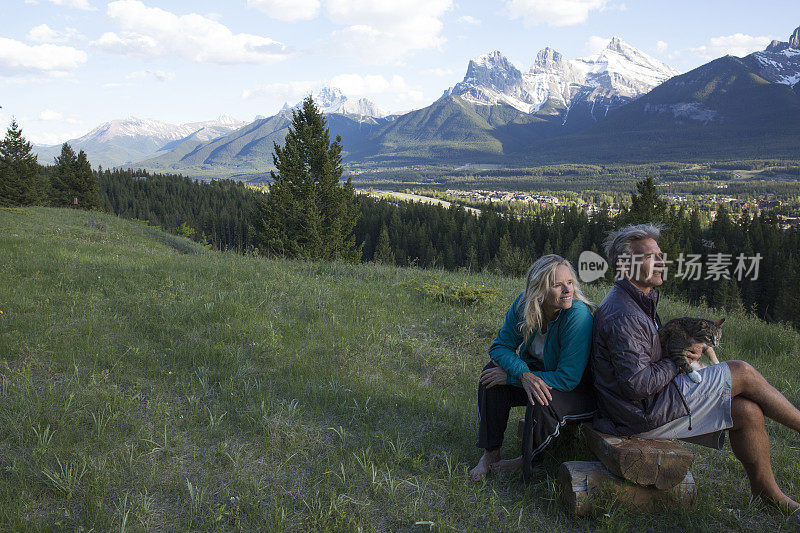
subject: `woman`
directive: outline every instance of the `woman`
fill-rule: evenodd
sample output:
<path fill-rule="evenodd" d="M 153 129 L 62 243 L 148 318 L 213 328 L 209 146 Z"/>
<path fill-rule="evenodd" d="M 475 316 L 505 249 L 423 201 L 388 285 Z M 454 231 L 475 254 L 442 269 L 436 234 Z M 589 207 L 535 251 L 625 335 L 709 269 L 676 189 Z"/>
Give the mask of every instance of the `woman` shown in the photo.
<path fill-rule="evenodd" d="M 595 411 L 591 385 L 583 380 L 591 343 L 593 305 L 580 291 L 574 270 L 569 261 L 556 254 L 542 256 L 527 270 L 525 291 L 518 296 L 506 314 L 505 320 L 489 350 L 491 360 L 480 375 L 478 396 L 479 414 L 479 434 L 476 446 L 485 450 L 477 466 L 470 471 L 470 479 L 478 481 L 490 471 L 508 470 L 523 467 L 523 476 L 527 481 L 533 464 L 541 460 L 542 453 L 559 433 L 559 428 L 567 423 L 591 419 Z M 511 407 L 527 405 L 525 436 L 523 440 L 523 456 L 508 461 L 501 461 L 501 447 Z"/>

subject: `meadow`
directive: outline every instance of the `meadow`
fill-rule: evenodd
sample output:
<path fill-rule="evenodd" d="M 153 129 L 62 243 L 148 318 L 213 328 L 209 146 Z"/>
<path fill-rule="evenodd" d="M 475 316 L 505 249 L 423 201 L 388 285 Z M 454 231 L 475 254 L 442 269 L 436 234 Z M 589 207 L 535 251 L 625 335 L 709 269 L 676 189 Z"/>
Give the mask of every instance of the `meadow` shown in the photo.
<path fill-rule="evenodd" d="M 274 260 L 213 251 L 151 227 L 102 214 L 61 209 L 0 209 L 0 531 L 185 531 L 189 530 L 352 531 L 648 531 L 793 530 L 797 521 L 750 499 L 747 481 L 728 444 L 722 453 L 691 445 L 699 494 L 697 505 L 689 510 L 667 500 L 648 512 L 632 510 L 610 497 L 600 500 L 592 517 L 572 518 L 560 503 L 555 474 L 561 461 L 592 458 L 579 430 L 558 440 L 531 484 L 523 484 L 517 473 L 472 484 L 466 474 L 480 456 L 475 446 L 477 377 L 508 306 L 522 287 L 522 281 L 489 274 L 364 265 Z M 800 335 L 793 328 L 734 313 L 727 318 L 720 359 L 748 359 L 795 404 L 800 404 Z M 769 421 L 776 478 L 789 495 L 800 496 L 799 436 Z M 494 289 L 468 305 L 463 299 L 427 296 L 414 288 L 428 286 Z M 659 308 L 663 319 L 684 315 L 717 317 L 717 312 L 666 297 Z M 520 446 L 515 423 L 525 410 L 516 409 L 506 435 L 506 455 L 516 455 Z M 608 287 L 587 286 L 587 294 L 598 303 Z"/>

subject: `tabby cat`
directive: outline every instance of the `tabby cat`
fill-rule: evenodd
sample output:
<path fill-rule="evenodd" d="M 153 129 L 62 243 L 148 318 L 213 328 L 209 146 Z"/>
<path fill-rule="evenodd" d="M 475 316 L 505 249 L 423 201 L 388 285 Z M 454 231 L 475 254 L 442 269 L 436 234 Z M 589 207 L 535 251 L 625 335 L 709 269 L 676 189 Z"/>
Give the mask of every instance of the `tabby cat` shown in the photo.
<path fill-rule="evenodd" d="M 676 363 L 680 370 L 686 373 L 694 382 L 699 383 L 702 379 L 698 371 L 701 367 L 699 362 L 689 363 L 686 353 L 691 346 L 697 343 L 706 344 L 703 353 L 714 364 L 720 363 L 713 348 L 718 345 L 722 335 L 721 326 L 725 319 L 725 317 L 715 322 L 705 319 L 689 317 L 684 317 L 671 320 L 659 328 L 659 335 L 662 347 L 662 352 Z"/>

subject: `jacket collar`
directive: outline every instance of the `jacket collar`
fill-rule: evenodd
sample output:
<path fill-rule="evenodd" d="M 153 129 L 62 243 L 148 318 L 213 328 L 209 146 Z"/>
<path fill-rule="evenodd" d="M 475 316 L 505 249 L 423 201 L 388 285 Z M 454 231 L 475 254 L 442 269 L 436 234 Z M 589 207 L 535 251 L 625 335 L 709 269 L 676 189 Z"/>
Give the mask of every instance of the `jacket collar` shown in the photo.
<path fill-rule="evenodd" d="M 657 315 L 656 310 L 659 298 L 659 293 L 657 289 L 652 288 L 647 295 L 637 288 L 627 279 L 619 279 L 615 281 L 615 285 L 625 291 L 649 317 L 655 319 Z"/>

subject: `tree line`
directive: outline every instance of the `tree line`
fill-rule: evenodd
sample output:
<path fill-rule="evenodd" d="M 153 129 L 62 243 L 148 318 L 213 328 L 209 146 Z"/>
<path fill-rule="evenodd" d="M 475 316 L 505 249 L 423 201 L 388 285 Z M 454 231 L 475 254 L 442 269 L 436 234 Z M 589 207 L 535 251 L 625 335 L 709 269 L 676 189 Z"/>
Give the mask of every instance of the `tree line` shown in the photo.
<path fill-rule="evenodd" d="M 757 279 L 735 277 L 731 268 L 727 277 L 678 278 L 674 264 L 665 284 L 666 291 L 722 309 L 746 309 L 769 321 L 784 320 L 800 327 L 800 230 L 782 230 L 775 212 L 733 213 L 720 206 L 714 220 L 707 225 L 699 209 L 667 204 L 650 178 L 638 182 L 629 207 L 612 219 L 605 205 L 591 216 L 574 205 L 548 207 L 526 216 L 504 214 L 486 205 L 479 215 L 456 205 L 446 207 L 353 195 L 352 185 L 337 186 L 341 173 L 340 147 L 322 134 L 326 129 L 309 107 L 296 112 L 295 134 L 276 155 L 277 174 L 268 194 L 229 180 L 202 182 L 183 177 L 129 170 L 92 170 L 84 154 L 65 145 L 53 165 L 40 167 L 15 122 L 0 145 L 0 202 L 4 205 L 52 205 L 105 210 L 122 217 L 143 220 L 223 250 L 309 259 L 335 259 L 453 270 L 491 271 L 510 276 L 521 276 L 534 259 L 546 253 L 558 253 L 576 263 L 584 249 L 602 253 L 602 243 L 608 231 L 627 223 L 660 222 L 665 229 L 660 245 L 670 259 L 695 253 L 707 260 L 710 255 L 721 254 L 730 258 L 760 254 Z"/>
<path fill-rule="evenodd" d="M 58 207 L 75 207 L 83 209 L 96 209 L 101 205 L 97 180 L 85 153 L 81 150 L 77 155 L 67 142 L 62 147 L 61 153 L 52 166 L 40 166 L 31 145 L 24 137 L 16 121 L 12 120 L 4 138 L 0 143 L 0 206 L 9 206 L 48 205 Z"/>

